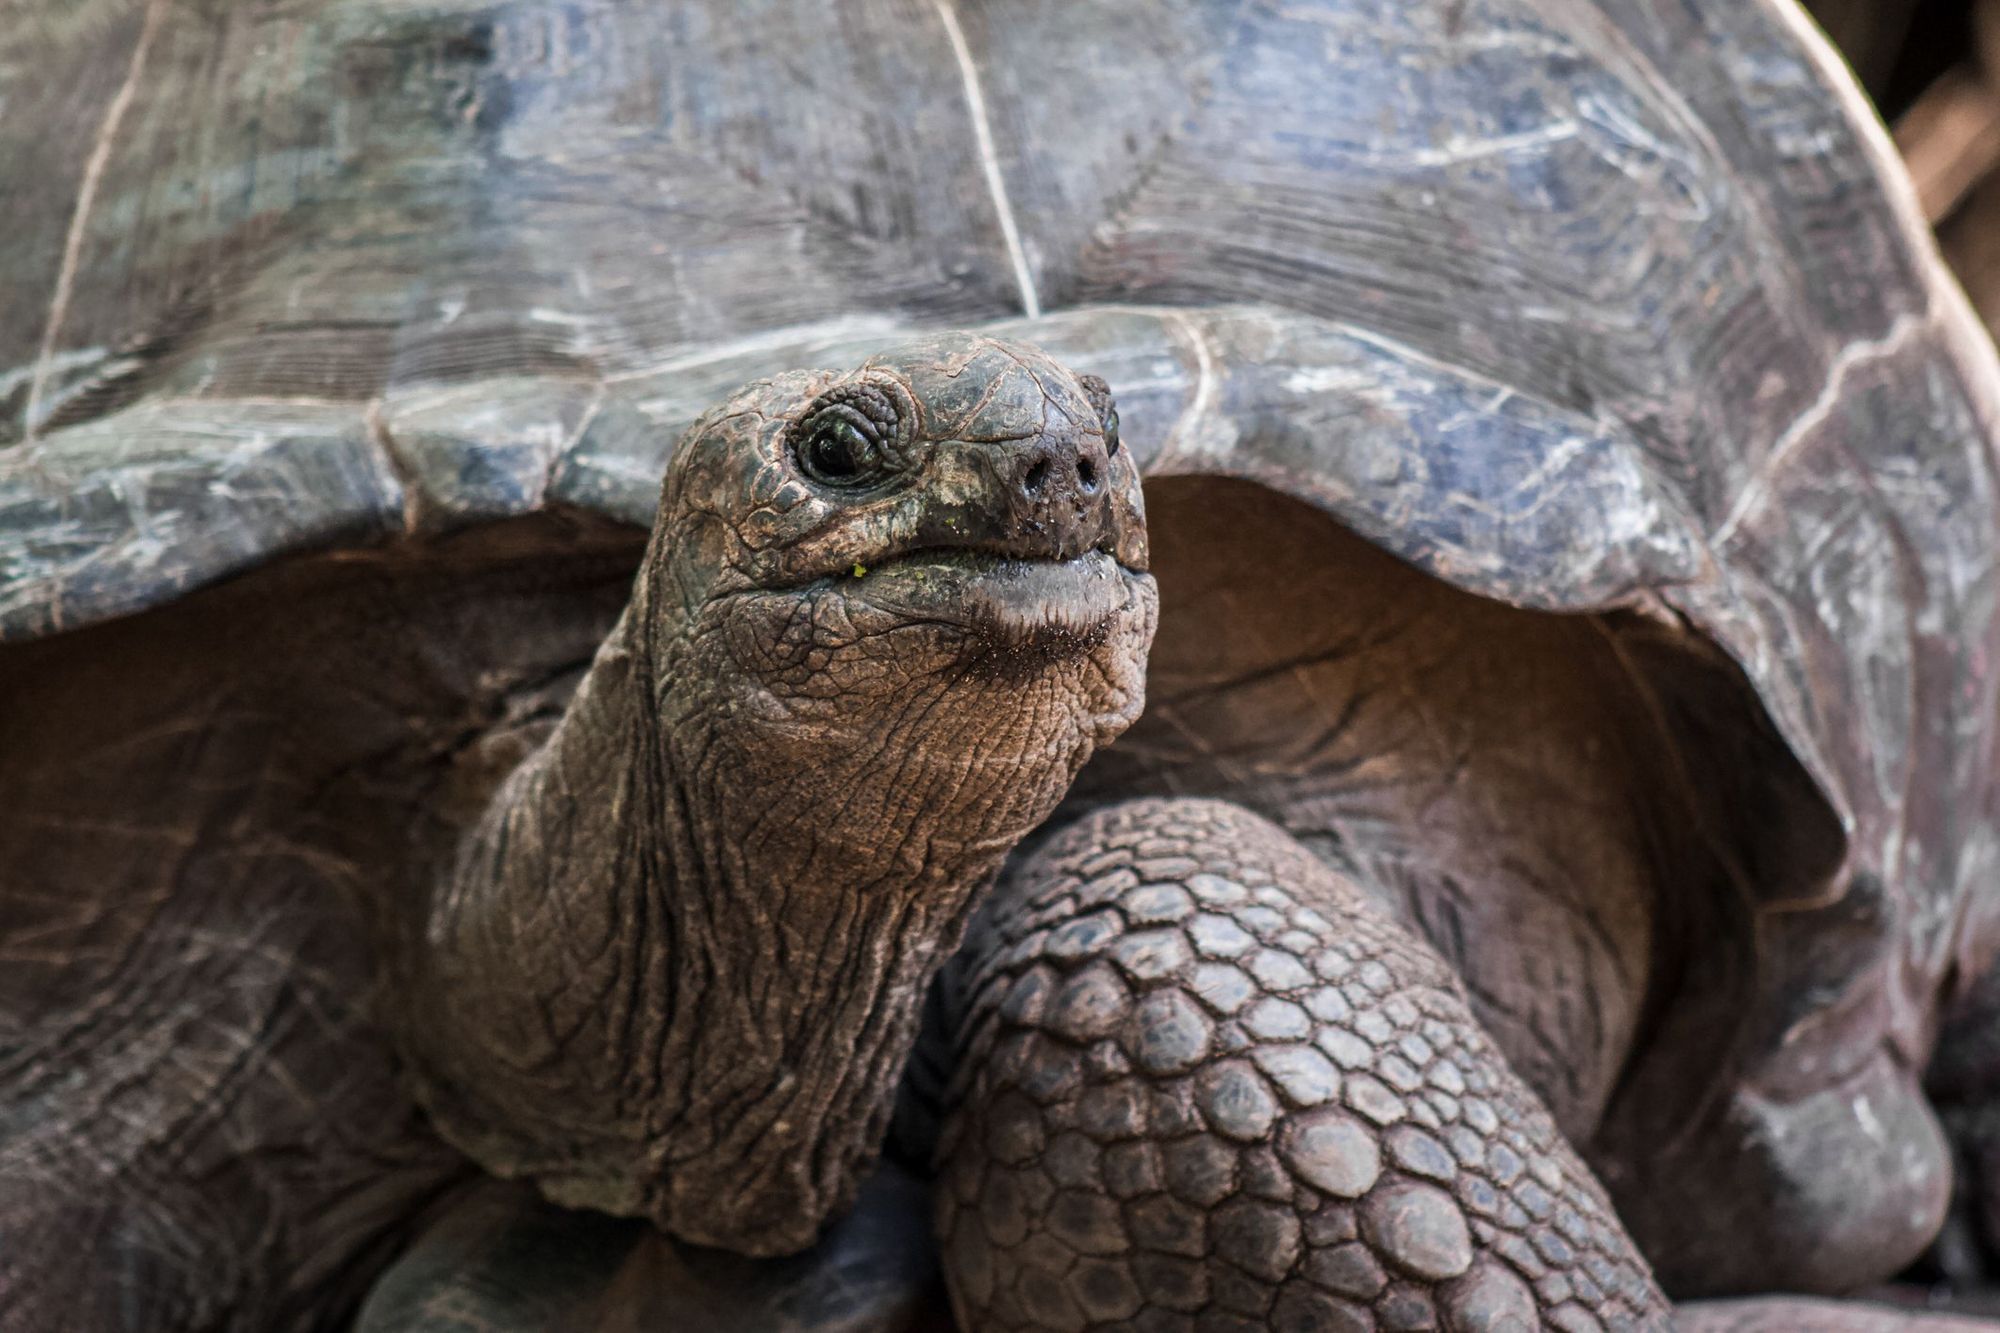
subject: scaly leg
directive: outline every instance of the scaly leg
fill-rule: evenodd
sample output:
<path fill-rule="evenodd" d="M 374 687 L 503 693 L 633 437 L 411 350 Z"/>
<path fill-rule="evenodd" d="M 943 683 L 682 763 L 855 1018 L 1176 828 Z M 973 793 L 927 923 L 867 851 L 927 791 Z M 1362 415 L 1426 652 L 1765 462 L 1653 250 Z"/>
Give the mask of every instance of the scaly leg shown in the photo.
<path fill-rule="evenodd" d="M 1666 1328 L 1667 1305 L 1596 1181 L 1472 1017 L 1454 977 L 1433 951 L 1276 826 L 1235 806 L 1207 800 L 1141 800 L 1086 816 L 1014 867 L 957 966 L 959 1066 L 939 1147 L 938 1223 L 959 1322 L 976 1333 L 991 1329 L 1357 1329 Z"/>

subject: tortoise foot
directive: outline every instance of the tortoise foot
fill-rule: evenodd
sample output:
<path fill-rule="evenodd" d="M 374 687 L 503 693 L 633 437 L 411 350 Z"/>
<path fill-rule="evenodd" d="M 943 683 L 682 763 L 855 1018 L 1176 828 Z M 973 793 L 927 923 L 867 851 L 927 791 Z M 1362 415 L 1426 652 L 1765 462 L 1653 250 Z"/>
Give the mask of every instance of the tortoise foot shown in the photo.
<path fill-rule="evenodd" d="M 1991 1289 L 2000 1279 L 2000 970 L 1989 969 L 1955 1005 L 1942 1029 L 1926 1079 L 1953 1155 L 1953 1196 L 1947 1220 L 1929 1256 L 1933 1269 L 1956 1289 Z"/>
<path fill-rule="evenodd" d="M 948 1284 L 965 1329 L 1665 1328 L 1668 1308 L 1600 1187 L 1478 1025 L 1447 966 L 1363 893 L 1274 826 L 1238 807 L 1206 800 L 1146 800 L 1110 808 L 1078 821 L 1011 869 L 953 977 L 962 1061 L 939 1147 L 938 1217 Z"/>
<path fill-rule="evenodd" d="M 678 1243 L 643 1221 L 559 1208 L 518 1182 L 484 1181 L 453 1202 L 377 1283 L 355 1325 L 356 1333 L 636 1333 L 646 1330 L 699 1329 L 712 1333 L 929 1333 L 949 1327 L 926 1221 L 925 1185 L 892 1166 L 885 1166 L 865 1183 L 855 1207 L 806 1253 L 764 1261 Z"/>
<path fill-rule="evenodd" d="M 1688 1151 L 1655 1153 L 1627 1180 L 1614 1181 L 1624 1217 L 1652 1260 L 1661 1283 L 1678 1298 L 1783 1291 L 1833 1295 L 1887 1280 L 1914 1260 L 1940 1228 L 1951 1189 L 1950 1156 L 1936 1117 L 1906 1068 L 1880 1053 L 1840 1083 L 1810 1095 L 1783 1101 L 1740 1090 L 1715 1121 L 1687 1135 Z"/>
<path fill-rule="evenodd" d="M 1794 1297 L 1766 1297 L 1753 1299 L 1698 1302 L 1676 1308 L 1674 1325 L 1678 1333 L 1797 1333 L 1809 1329 L 1817 1333 L 1945 1333 L 2000 1333 L 2000 1322 L 1946 1312 L 1927 1312 L 1861 1302 Z"/>

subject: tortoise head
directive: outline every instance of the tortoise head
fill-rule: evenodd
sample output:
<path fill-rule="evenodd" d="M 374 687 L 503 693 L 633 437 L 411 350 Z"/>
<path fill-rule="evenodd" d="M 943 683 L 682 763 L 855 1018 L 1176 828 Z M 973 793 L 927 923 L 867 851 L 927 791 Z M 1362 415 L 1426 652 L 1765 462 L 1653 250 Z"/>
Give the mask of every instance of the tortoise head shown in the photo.
<path fill-rule="evenodd" d="M 852 372 L 794 372 L 751 384 L 703 417 L 685 436 L 664 486 L 659 553 L 683 610 L 745 598 L 789 624 L 803 605 L 822 616 L 843 609 L 861 625 L 924 622 L 954 640 L 953 657 L 1059 658 L 1114 640 L 1146 597 L 1146 535 L 1137 467 L 1118 441 L 1116 413 L 1103 380 L 1073 374 L 1031 346 L 968 334 L 945 334 L 877 355 Z M 1143 655 L 1145 643 L 1126 634 L 1120 647 Z M 841 682 L 849 692 L 867 684 L 858 678 Z"/>
<path fill-rule="evenodd" d="M 641 598 L 656 607 L 649 626 L 670 738 L 685 732 L 730 752 L 737 773 L 757 773 L 761 793 L 837 781 L 849 828 L 816 830 L 813 842 L 864 857 L 912 795 L 896 786 L 935 778 L 924 810 L 939 837 L 983 841 L 1017 836 L 1050 811 L 1089 752 L 1121 732 L 1139 712 L 1155 607 L 1137 466 L 1118 440 L 1115 411 L 1104 382 L 1072 373 L 1035 348 L 976 335 L 947 333 L 883 353 L 850 372 L 794 372 L 751 384 L 703 417 L 685 436 L 669 471 Z"/>

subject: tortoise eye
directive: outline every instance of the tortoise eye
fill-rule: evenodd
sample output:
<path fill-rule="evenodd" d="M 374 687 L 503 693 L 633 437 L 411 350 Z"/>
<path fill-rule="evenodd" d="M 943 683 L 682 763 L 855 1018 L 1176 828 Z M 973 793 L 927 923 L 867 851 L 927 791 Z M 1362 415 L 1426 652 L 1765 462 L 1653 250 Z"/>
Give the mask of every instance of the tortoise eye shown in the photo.
<path fill-rule="evenodd" d="M 902 422 L 893 399 L 874 386 L 863 384 L 838 390 L 812 407 L 793 431 L 792 447 L 797 466 L 810 480 L 833 488 L 856 488 L 873 483 L 888 469 Z"/>
<path fill-rule="evenodd" d="M 878 442 L 871 438 L 863 426 L 851 421 L 835 419 L 819 424 L 808 434 L 800 451 L 800 461 L 807 473 L 815 479 L 831 484 L 849 484 L 871 470 L 871 461 L 878 451 Z"/>

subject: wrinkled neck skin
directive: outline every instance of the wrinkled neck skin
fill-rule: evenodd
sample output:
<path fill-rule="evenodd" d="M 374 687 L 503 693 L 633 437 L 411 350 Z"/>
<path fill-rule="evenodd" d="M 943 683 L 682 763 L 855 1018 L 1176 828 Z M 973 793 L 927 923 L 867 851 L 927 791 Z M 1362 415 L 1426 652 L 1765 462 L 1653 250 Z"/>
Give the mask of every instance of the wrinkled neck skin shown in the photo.
<path fill-rule="evenodd" d="M 877 1152 L 929 979 L 957 944 L 975 900 L 1015 841 L 1049 815 L 1088 756 L 1137 717 L 1154 614 L 1152 580 L 1127 573 L 1127 607 L 1094 642 L 1055 650 L 985 643 L 959 626 L 917 620 L 872 606 L 842 579 L 776 593 L 735 589 L 715 576 L 738 540 L 721 520 L 700 514 L 661 523 L 631 603 L 548 744 L 505 783 L 431 907 L 409 1037 L 420 1091 L 441 1131 L 492 1172 L 532 1178 L 556 1202 L 649 1218 L 681 1238 L 761 1255 L 799 1250 L 847 1203 Z"/>

